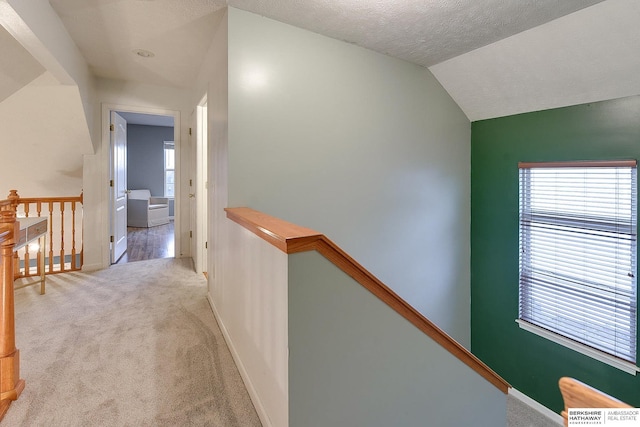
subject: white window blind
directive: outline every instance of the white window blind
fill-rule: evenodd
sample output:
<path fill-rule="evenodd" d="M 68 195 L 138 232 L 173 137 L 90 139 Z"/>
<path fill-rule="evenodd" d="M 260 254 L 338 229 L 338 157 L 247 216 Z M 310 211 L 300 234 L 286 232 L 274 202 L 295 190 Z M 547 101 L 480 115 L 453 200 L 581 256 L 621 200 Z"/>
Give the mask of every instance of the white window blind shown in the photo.
<path fill-rule="evenodd" d="M 520 246 L 519 319 L 624 360 L 635 363 L 636 359 L 636 160 L 616 162 L 520 163 Z"/>

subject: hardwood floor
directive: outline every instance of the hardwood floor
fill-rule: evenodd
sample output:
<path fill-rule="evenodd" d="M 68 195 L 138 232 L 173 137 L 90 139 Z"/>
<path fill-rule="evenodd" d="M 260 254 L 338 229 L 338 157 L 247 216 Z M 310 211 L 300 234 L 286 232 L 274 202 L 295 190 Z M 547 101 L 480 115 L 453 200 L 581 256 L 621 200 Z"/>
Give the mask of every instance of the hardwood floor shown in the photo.
<path fill-rule="evenodd" d="M 168 224 L 146 228 L 128 227 L 127 240 L 127 250 L 124 255 L 120 258 L 116 264 L 121 264 L 144 260 L 162 258 L 169 258 L 175 256 L 174 241 L 174 222 L 172 221 Z"/>

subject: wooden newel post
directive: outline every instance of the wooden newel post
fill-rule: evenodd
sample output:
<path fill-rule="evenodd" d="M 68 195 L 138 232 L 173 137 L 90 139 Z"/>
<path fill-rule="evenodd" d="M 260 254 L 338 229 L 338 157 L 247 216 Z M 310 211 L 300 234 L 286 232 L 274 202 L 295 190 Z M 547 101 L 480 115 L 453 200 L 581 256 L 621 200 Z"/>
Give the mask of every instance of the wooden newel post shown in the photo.
<path fill-rule="evenodd" d="M 0 419 L 3 417 L 12 401 L 17 399 L 24 388 L 25 384 L 24 380 L 20 379 L 19 370 L 19 352 L 16 348 L 15 343 L 14 283 L 13 260 L 13 249 L 15 245 L 15 239 L 18 234 L 18 224 L 16 220 L 16 214 L 14 210 L 0 211 L 0 233 L 9 232 L 4 239 L 0 239 L 0 356 Z"/>
<path fill-rule="evenodd" d="M 10 190 L 10 192 L 7 198 L 11 203 L 12 209 L 15 213 L 16 212 L 20 197 L 17 192 L 17 190 Z"/>
<path fill-rule="evenodd" d="M 17 214 L 17 208 L 19 203 L 20 197 L 17 192 L 17 190 L 10 190 L 9 194 L 6 199 L 10 202 L 9 210 Z M 14 280 L 19 276 L 20 268 L 18 253 L 17 252 L 13 254 L 13 258 L 14 264 L 13 268 Z M 14 244 L 15 242 L 15 237 L 14 238 Z M 17 236 L 17 234 L 13 235 Z"/>

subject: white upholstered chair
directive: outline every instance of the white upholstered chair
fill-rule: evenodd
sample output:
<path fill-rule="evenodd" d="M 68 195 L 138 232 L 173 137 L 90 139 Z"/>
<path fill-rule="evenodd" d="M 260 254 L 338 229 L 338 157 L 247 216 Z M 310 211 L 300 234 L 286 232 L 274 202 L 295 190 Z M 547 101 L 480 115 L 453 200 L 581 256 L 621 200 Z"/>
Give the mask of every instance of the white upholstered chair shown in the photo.
<path fill-rule="evenodd" d="M 162 197 L 152 197 L 149 189 L 139 189 L 137 190 L 130 190 L 128 194 L 127 209 L 127 225 L 131 227 L 150 227 L 169 223 L 169 203 L 168 198 Z"/>

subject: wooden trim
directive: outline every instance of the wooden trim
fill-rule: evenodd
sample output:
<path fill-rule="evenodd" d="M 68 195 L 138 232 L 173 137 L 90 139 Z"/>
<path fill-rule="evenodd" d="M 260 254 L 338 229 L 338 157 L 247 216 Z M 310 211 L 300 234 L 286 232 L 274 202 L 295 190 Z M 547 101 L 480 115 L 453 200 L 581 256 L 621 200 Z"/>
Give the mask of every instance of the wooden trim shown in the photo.
<path fill-rule="evenodd" d="M 18 230 L 15 212 L 12 208 L 0 211 L 0 334 L 0 421 L 8 409 L 12 401 L 19 397 L 25 385 L 24 380 L 20 379 L 19 364 L 19 352 L 16 348 L 15 341 L 15 328 L 13 251 Z"/>
<path fill-rule="evenodd" d="M 49 260 L 46 266 L 42 263 L 37 262 L 37 271 L 33 272 L 30 267 L 30 255 L 26 252 L 20 257 L 17 251 L 14 256 L 15 264 L 14 270 L 15 278 L 27 278 L 41 275 L 41 270 L 45 269 L 45 274 L 55 274 L 70 271 L 77 271 L 82 269 L 83 261 L 83 250 L 81 245 L 79 251 L 76 247 L 76 238 L 82 239 L 82 230 L 76 234 L 76 219 L 78 215 L 82 215 L 83 193 L 78 196 L 46 197 L 40 198 L 22 198 L 16 190 L 11 190 L 6 200 L 0 200 L 0 210 L 11 210 L 15 212 L 21 211 L 26 217 L 35 217 L 48 216 L 49 232 L 46 241 L 48 249 L 38 255 L 44 258 L 45 253 Z M 65 212 L 67 204 L 71 212 L 71 251 L 67 250 L 65 238 Z M 71 257 L 70 268 L 66 268 L 65 261 L 67 256 Z M 59 215 L 55 218 L 60 220 L 54 224 L 54 214 Z M 59 257 L 58 264 L 54 263 L 55 256 Z M 54 252 L 54 247 L 57 243 L 59 249 Z M 79 254 L 80 262 L 75 259 Z M 76 209 L 79 202 L 81 209 Z M 33 214 L 31 208 L 36 208 Z M 22 261 L 23 267 L 19 268 Z"/>
<path fill-rule="evenodd" d="M 303 227 L 284 221 L 245 207 L 238 208 L 226 208 L 227 217 L 255 234 L 259 237 L 286 253 L 293 253 L 311 249 L 304 249 L 314 241 L 322 237 L 322 234 L 308 228 Z"/>
<path fill-rule="evenodd" d="M 613 160 L 591 161 L 570 161 L 548 162 L 518 162 L 518 168 L 521 169 L 541 168 L 580 167 L 637 167 L 637 160 L 633 159 L 631 160 Z"/>
<path fill-rule="evenodd" d="M 246 207 L 239 208 L 226 208 L 227 217 L 268 242 L 282 251 L 289 254 L 313 250 L 317 251 L 428 336 L 492 384 L 506 395 L 510 386 L 507 382 L 470 352 L 420 313 L 324 235 L 311 229 L 292 224 Z"/>
<path fill-rule="evenodd" d="M 55 197 L 33 198 L 27 198 L 19 197 L 19 203 L 22 204 L 48 203 L 69 202 L 78 202 L 82 203 L 83 196 L 82 195 L 78 196 L 73 196 Z"/>
<path fill-rule="evenodd" d="M 564 377 L 559 380 L 559 387 L 565 404 L 564 409 L 561 414 L 564 419 L 564 425 L 568 426 L 568 409 L 573 408 L 632 408 L 632 406 L 620 401 L 575 379 L 567 377 Z"/>

